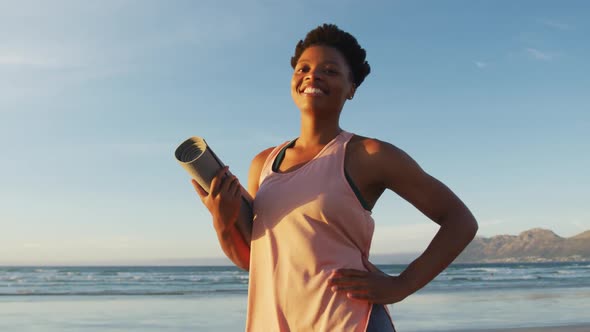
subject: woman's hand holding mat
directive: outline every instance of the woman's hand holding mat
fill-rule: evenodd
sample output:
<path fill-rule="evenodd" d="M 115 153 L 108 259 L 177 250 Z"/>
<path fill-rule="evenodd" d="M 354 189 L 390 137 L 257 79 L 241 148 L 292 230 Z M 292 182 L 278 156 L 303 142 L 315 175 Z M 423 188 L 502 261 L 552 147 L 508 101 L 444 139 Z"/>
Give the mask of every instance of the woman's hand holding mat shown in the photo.
<path fill-rule="evenodd" d="M 195 179 L 191 181 L 201 200 L 210 212 L 212 216 L 215 229 L 225 237 L 229 235 L 237 220 L 239 215 L 241 200 L 241 195 L 240 184 L 236 176 L 228 172 L 228 166 L 219 169 L 212 181 L 209 194 L 202 188 Z"/>
<path fill-rule="evenodd" d="M 213 217 L 213 224 L 223 251 L 238 267 L 249 270 L 250 245 L 253 219 L 252 206 L 252 199 L 248 193 L 240 184 L 236 177 L 230 173 L 226 167 L 207 144 L 202 137 L 191 137 L 181 144 L 175 151 L 175 157 L 179 163 L 192 177 L 191 181 L 200 198 Z"/>

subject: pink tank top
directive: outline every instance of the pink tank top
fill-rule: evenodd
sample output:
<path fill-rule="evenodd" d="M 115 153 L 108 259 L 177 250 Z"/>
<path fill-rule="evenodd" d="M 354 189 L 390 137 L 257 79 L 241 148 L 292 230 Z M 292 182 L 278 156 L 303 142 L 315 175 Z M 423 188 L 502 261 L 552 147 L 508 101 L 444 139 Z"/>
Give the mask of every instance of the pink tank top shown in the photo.
<path fill-rule="evenodd" d="M 272 165 L 279 152 L 288 142 L 276 147 L 265 161 L 259 181 L 260 186 L 254 201 L 254 222 L 252 235 L 246 330 L 258 332 L 263 331 L 365 331 L 372 305 L 365 301 L 350 299 L 344 294 L 333 292 L 327 281 L 335 269 L 348 268 L 368 271 L 363 262 L 368 256 L 375 224 L 369 212 L 364 209 L 346 179 L 344 172 L 344 161 L 346 146 L 353 134 L 343 131 L 323 148 L 314 158 L 298 169 L 283 174 L 272 171 Z"/>

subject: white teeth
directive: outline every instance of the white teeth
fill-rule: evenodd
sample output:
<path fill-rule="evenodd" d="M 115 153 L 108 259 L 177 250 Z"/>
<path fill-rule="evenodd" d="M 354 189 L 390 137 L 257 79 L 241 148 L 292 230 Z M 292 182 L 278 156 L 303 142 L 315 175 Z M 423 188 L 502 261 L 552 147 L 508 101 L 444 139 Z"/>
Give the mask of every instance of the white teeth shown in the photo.
<path fill-rule="evenodd" d="M 315 94 L 324 94 L 324 93 L 321 89 L 312 87 L 307 87 L 306 89 L 305 87 L 304 93 Z"/>

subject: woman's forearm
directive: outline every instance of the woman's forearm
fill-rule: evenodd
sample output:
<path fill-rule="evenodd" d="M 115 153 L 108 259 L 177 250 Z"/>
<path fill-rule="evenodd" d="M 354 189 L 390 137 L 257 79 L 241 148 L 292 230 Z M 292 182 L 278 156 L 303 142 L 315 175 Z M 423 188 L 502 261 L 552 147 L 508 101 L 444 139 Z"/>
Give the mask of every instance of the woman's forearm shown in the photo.
<path fill-rule="evenodd" d="M 415 292 L 423 287 L 436 277 L 440 273 L 459 255 L 472 240 L 477 232 L 478 226 L 476 221 L 472 214 L 466 209 L 457 214 L 453 215 L 449 215 L 439 222 L 441 227 L 425 251 L 402 272 L 399 277 L 405 280 L 410 289 L 410 294 Z"/>
<path fill-rule="evenodd" d="M 216 229 L 216 231 L 221 248 L 229 259 L 237 266 L 247 271 L 249 270 L 250 250 L 251 227 L 250 226 L 249 233 L 245 234 L 238 228 L 248 229 L 247 225 L 242 225 L 239 228 L 237 224 L 234 225 L 226 229 Z"/>

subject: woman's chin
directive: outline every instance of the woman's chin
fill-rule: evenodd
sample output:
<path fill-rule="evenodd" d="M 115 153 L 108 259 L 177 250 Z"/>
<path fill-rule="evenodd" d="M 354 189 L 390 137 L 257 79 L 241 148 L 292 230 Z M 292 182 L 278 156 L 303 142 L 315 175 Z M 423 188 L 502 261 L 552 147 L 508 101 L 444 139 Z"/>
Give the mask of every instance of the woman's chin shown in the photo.
<path fill-rule="evenodd" d="M 299 104 L 298 107 L 303 113 L 318 114 L 324 114 L 339 113 L 340 109 L 332 103 L 327 103 L 323 101 L 319 100 L 312 100 L 307 102 Z"/>

